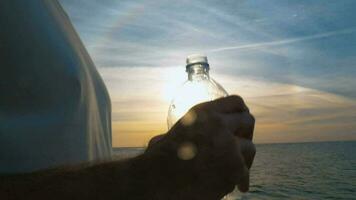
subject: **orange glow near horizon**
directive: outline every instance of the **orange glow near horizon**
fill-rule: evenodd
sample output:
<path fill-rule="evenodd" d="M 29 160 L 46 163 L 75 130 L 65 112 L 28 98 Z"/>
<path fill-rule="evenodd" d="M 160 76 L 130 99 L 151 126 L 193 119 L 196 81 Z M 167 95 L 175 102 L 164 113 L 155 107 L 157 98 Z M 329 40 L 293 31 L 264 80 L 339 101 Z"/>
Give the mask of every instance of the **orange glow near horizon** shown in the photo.
<path fill-rule="evenodd" d="M 230 94 L 237 94 L 242 96 L 256 118 L 256 125 L 254 139 L 256 143 L 296 142 L 334 140 L 355 140 L 356 138 L 345 134 L 356 129 L 356 125 L 351 119 L 355 117 L 356 101 L 333 94 L 294 85 L 269 82 L 232 77 L 226 75 L 212 74 L 214 78 L 220 82 Z M 167 129 L 166 117 L 170 100 L 172 98 L 174 89 L 187 79 L 183 67 L 151 68 L 144 68 L 115 68 L 99 69 L 111 94 L 113 119 L 112 123 L 113 147 L 139 147 L 146 146 L 150 138 L 155 135 L 165 133 Z"/>

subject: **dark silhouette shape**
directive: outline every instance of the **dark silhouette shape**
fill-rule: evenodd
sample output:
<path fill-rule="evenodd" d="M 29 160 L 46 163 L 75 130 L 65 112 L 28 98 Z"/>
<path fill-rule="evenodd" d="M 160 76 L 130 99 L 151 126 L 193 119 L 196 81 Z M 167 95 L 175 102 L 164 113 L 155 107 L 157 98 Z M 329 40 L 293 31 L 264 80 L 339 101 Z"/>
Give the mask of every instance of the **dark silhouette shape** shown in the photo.
<path fill-rule="evenodd" d="M 254 119 L 240 97 L 231 96 L 195 106 L 188 112 L 194 112 L 197 118 L 191 125 L 187 126 L 178 121 L 167 134 L 159 136 L 153 140 L 143 154 L 134 158 L 122 161 L 116 161 L 86 166 L 81 166 L 73 168 L 53 169 L 34 173 L 1 177 L 0 188 L 0 199 L 87 199 L 150 199 L 178 199 L 185 199 L 190 200 L 197 199 L 217 200 L 233 190 L 236 184 L 242 193 L 248 191 L 249 183 L 249 172 L 255 153 L 255 148 L 251 140 L 254 126 Z M 183 160 L 177 154 L 182 145 L 189 143 L 196 147 L 195 155 L 190 160 Z"/>

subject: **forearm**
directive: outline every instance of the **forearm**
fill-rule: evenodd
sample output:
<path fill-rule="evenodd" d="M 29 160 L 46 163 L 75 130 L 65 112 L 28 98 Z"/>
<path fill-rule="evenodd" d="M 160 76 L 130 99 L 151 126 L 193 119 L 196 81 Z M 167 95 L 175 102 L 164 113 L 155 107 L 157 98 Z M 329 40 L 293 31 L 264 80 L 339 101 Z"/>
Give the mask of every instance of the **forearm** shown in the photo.
<path fill-rule="evenodd" d="M 41 171 L 29 174 L 0 177 L 0 199 L 35 199 L 39 198 L 56 199 L 112 199 L 120 197 L 119 199 L 123 199 L 131 193 L 130 189 L 132 184 L 140 184 L 139 179 L 136 183 L 131 180 L 134 173 L 131 165 L 139 158 L 134 158 L 123 161 L 116 161 L 83 167 L 57 169 Z"/>
<path fill-rule="evenodd" d="M 41 171 L 29 174 L 0 177 L 0 199 L 37 199 L 41 198 L 54 199 L 84 199 L 88 200 L 93 199 L 152 199 L 156 199 L 154 196 L 158 194 L 163 197 L 168 194 L 169 182 L 173 180 L 167 176 L 162 168 L 166 168 L 163 163 L 171 163 L 173 162 L 166 160 L 173 156 L 163 153 L 158 154 L 150 152 L 147 152 L 134 158 L 120 161 L 115 161 L 83 167 L 57 169 Z"/>

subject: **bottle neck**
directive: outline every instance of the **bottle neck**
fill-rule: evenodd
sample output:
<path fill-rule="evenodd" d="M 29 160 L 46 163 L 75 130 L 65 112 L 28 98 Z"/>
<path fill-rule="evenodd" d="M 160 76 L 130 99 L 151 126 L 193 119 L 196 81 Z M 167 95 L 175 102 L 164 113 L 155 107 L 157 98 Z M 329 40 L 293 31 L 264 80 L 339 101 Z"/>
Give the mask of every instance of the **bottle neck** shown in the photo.
<path fill-rule="evenodd" d="M 186 66 L 186 71 L 188 74 L 188 80 L 191 81 L 196 80 L 200 80 L 209 79 L 209 65 L 205 63 L 203 64 L 199 63 L 195 63 L 197 64 L 194 64 Z"/>

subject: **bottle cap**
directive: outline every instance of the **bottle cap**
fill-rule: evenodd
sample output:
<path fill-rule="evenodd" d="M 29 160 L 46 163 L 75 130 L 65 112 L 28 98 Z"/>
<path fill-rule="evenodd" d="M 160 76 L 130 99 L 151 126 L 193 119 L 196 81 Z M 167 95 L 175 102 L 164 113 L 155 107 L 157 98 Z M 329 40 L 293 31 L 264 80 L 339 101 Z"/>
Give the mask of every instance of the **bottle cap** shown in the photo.
<path fill-rule="evenodd" d="M 207 56 L 200 54 L 191 54 L 193 55 L 189 55 L 186 60 L 187 67 L 188 66 L 189 66 L 193 64 L 199 63 L 203 64 L 207 64 L 208 66 L 208 63 Z"/>

